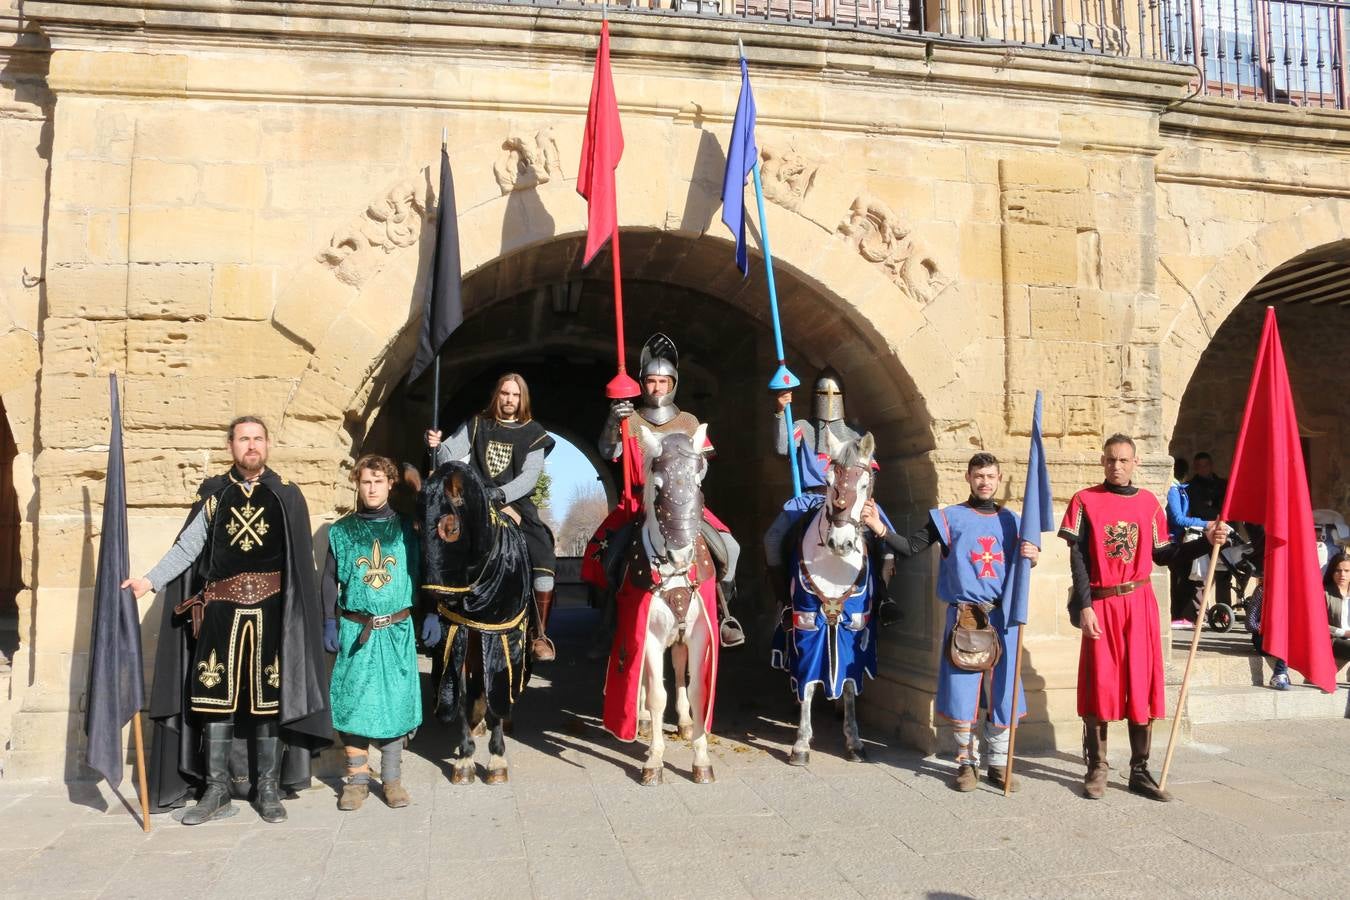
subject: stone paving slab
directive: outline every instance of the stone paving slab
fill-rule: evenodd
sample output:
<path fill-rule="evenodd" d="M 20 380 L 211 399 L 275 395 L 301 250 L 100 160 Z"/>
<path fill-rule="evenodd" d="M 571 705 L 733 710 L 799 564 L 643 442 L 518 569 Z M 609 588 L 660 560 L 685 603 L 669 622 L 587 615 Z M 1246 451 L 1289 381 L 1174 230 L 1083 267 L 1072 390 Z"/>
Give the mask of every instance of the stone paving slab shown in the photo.
<path fill-rule="evenodd" d="M 1176 803 L 1154 804 L 1125 791 L 1126 735 L 1113 729 L 1111 790 L 1097 803 L 1080 797 L 1082 764 L 1069 753 L 1044 753 L 1018 760 L 1022 789 L 1008 800 L 986 783 L 969 795 L 950 789 L 951 762 L 892 747 L 878 734 L 868 734 L 870 763 L 847 763 L 829 705 L 817 709 L 817 742 L 810 767 L 790 768 L 784 761 L 793 733 L 786 686 L 749 656 L 726 655 L 722 676 L 753 699 L 730 701 L 718 717 L 714 785 L 694 785 L 687 777 L 692 753 L 682 741 L 668 741 L 665 784 L 647 789 L 636 784 L 644 749 L 605 737 L 595 718 L 603 672 L 579 656 L 586 636 L 573 620 L 548 684 L 525 693 L 508 746 L 512 780 L 505 786 L 451 786 L 444 773 L 445 736 L 436 723 L 426 725 L 405 755 L 404 778 L 414 802 L 402 811 L 385 808 L 378 791 L 354 814 L 335 810 L 338 783 L 320 783 L 287 803 L 289 822 L 267 826 L 245 805 L 234 818 L 190 829 L 156 815 L 146 836 L 128 807 L 104 786 L 0 782 L 0 896 L 56 898 L 302 898 L 335 896 L 541 898 L 600 897 L 946 897 L 1011 898 L 1106 897 L 1344 897 L 1350 895 L 1350 721 L 1328 720 L 1204 726 L 1178 751 L 1171 781 Z"/>

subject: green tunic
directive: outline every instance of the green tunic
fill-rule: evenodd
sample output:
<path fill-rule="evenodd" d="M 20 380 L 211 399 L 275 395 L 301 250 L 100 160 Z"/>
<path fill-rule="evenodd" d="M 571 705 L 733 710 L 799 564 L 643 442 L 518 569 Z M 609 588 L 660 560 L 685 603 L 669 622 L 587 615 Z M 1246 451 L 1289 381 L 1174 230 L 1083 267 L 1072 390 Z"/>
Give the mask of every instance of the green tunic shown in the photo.
<path fill-rule="evenodd" d="M 339 587 L 338 652 L 329 688 L 334 726 L 338 731 L 375 739 L 400 737 L 420 725 L 422 714 L 413 617 L 372 631 L 364 646 L 355 646 L 364 626 L 340 615 L 341 609 L 368 615 L 388 615 L 412 607 L 420 566 L 419 544 L 409 522 L 398 514 L 386 519 L 366 519 L 347 514 L 332 526 L 328 537 L 336 564 Z"/>

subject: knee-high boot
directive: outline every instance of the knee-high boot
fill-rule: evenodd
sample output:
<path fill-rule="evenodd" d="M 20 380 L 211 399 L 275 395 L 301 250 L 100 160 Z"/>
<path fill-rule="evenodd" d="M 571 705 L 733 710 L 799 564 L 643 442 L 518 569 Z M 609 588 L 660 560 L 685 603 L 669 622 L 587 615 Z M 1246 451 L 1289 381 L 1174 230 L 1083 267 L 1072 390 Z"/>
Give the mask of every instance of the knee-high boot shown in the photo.
<path fill-rule="evenodd" d="M 231 802 L 228 788 L 230 748 L 233 734 L 233 722 L 227 721 L 209 721 L 204 728 L 204 756 L 206 775 L 206 788 L 199 802 L 183 814 L 181 820 L 184 825 L 198 825 L 213 819 L 233 815 L 235 811 Z"/>
<path fill-rule="evenodd" d="M 1129 787 L 1130 791 L 1150 799 L 1166 802 L 1172 799 L 1171 795 L 1160 787 L 1148 770 L 1148 763 L 1150 752 L 1152 723 L 1142 724 L 1129 721 L 1128 726 L 1131 748 L 1131 753 Z"/>
<path fill-rule="evenodd" d="M 535 601 L 538 617 L 538 632 L 531 644 L 531 655 L 537 662 L 550 662 L 556 659 L 556 649 L 546 633 L 547 624 L 554 598 L 554 590 L 535 591 Z"/>
<path fill-rule="evenodd" d="M 1104 795 L 1109 773 L 1109 767 L 1107 763 L 1107 723 L 1093 717 L 1084 717 L 1084 753 L 1086 765 L 1086 774 L 1084 784 L 1084 795 L 1091 799 L 1101 799 Z"/>
<path fill-rule="evenodd" d="M 287 815 L 281 800 L 279 780 L 282 761 L 282 752 L 279 723 L 273 718 L 258 722 L 255 732 L 256 754 L 258 766 L 257 788 L 254 806 L 263 822 L 274 823 L 284 821 Z"/>

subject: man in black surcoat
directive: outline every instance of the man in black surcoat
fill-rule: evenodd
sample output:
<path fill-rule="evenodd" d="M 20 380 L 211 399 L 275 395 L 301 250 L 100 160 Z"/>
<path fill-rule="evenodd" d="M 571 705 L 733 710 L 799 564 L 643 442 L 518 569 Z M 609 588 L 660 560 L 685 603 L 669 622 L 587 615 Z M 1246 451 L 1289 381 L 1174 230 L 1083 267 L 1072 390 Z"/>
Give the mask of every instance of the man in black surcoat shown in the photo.
<path fill-rule="evenodd" d="M 308 510 L 300 490 L 266 467 L 269 441 L 265 423 L 247 415 L 230 423 L 227 442 L 235 465 L 227 472 L 204 481 L 175 545 L 147 575 L 125 581 L 137 598 L 153 588 L 164 600 L 150 709 L 153 726 L 150 797 L 158 810 L 182 805 L 191 785 L 204 785 L 197 805 L 185 811 L 180 820 L 190 825 L 235 814 L 230 791 L 248 796 L 248 749 L 241 739 L 252 738 L 257 776 L 253 802 L 264 822 L 285 820 L 280 791 L 309 785 L 311 757 L 331 743 L 331 720 L 322 655 L 322 614 L 316 584 Z"/>
<path fill-rule="evenodd" d="M 427 430 L 427 445 L 433 449 L 436 467 L 453 460 L 471 463 L 493 489 L 493 502 L 520 526 L 530 556 L 536 612 L 536 633 L 531 643 L 531 656 L 542 663 L 555 660 L 556 650 L 545 632 L 554 597 L 556 560 L 553 535 L 531 497 L 544 470 L 545 458 L 556 442 L 532 415 L 529 390 L 522 376 L 508 372 L 498 379 L 487 407 L 461 424 L 444 442 L 439 431 Z M 430 646 L 440 642 L 438 618 L 431 614 L 424 619 L 422 642 Z"/>

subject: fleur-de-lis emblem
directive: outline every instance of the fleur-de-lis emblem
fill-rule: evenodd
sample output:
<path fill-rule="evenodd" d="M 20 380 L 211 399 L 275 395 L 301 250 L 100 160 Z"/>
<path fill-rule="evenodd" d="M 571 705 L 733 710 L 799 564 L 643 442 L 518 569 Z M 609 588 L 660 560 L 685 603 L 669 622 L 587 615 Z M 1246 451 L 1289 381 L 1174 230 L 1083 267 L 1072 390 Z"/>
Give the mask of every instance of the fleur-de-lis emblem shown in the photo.
<path fill-rule="evenodd" d="M 364 566 L 368 569 L 363 577 L 363 582 L 375 590 L 379 590 L 393 580 L 392 575 L 388 569 L 396 565 L 396 559 L 392 556 L 383 556 L 380 541 L 375 539 L 372 545 L 370 556 L 361 556 L 356 562 L 357 567 Z"/>
<path fill-rule="evenodd" d="M 222 679 L 225 667 L 218 661 L 216 651 L 212 650 L 207 660 L 198 663 L 197 668 L 199 672 L 198 680 L 208 689 L 214 688 Z"/>
<path fill-rule="evenodd" d="M 280 681 L 280 674 L 279 657 L 275 656 L 272 664 L 264 668 L 264 672 L 268 685 L 274 689 L 279 687 Z"/>
<path fill-rule="evenodd" d="M 237 544 L 242 551 L 248 552 L 255 546 L 261 545 L 264 537 L 271 528 L 263 518 L 263 508 L 253 507 L 249 501 L 241 508 L 231 508 L 232 519 L 225 528 L 231 538 L 230 544 Z"/>

